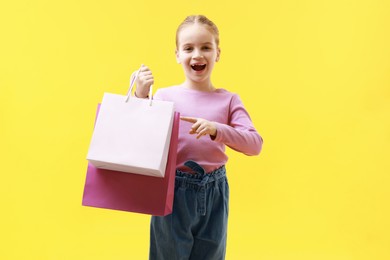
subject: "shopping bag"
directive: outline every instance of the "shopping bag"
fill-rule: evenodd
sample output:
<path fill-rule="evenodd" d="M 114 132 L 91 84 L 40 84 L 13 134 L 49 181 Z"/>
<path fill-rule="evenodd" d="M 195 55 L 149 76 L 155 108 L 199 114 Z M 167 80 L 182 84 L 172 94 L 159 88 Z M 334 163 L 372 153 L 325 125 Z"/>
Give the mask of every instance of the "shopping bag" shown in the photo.
<path fill-rule="evenodd" d="M 89 162 L 88 166 L 82 202 L 82 205 L 87 206 L 147 214 L 159 216 L 164 216 L 170 214 L 172 210 L 176 169 L 177 143 L 178 139 L 179 117 L 179 113 L 175 112 L 171 134 L 167 163 L 164 176 L 163 178 L 149 176 L 96 168 L 96 167 Z"/>
<path fill-rule="evenodd" d="M 149 99 L 142 99 L 130 96 L 135 80 L 134 72 L 130 81 L 130 86 L 127 96 L 109 93 L 104 93 L 103 99 L 100 108 L 99 115 L 96 122 L 88 152 L 87 159 L 94 166 L 98 168 L 153 176 L 164 177 L 166 166 L 173 121 L 174 111 L 174 106 L 173 102 L 156 100 L 152 100 L 151 92 Z"/>

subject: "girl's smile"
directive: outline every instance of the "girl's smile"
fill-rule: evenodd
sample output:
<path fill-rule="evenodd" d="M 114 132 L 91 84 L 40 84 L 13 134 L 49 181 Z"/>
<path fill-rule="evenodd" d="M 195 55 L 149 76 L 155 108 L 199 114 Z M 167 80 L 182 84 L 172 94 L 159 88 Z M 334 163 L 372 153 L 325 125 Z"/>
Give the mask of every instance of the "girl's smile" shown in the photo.
<path fill-rule="evenodd" d="M 191 67 L 193 70 L 198 71 L 202 71 L 206 68 L 206 64 L 192 64 Z"/>

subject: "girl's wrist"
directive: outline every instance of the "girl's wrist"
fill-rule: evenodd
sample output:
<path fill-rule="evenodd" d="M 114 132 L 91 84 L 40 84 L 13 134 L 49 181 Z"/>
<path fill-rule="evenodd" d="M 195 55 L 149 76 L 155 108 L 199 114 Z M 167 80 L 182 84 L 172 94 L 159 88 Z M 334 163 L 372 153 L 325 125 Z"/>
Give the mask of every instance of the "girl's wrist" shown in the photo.
<path fill-rule="evenodd" d="M 148 98 L 148 95 L 138 95 L 136 90 L 135 89 L 134 95 L 135 97 L 140 98 Z"/>

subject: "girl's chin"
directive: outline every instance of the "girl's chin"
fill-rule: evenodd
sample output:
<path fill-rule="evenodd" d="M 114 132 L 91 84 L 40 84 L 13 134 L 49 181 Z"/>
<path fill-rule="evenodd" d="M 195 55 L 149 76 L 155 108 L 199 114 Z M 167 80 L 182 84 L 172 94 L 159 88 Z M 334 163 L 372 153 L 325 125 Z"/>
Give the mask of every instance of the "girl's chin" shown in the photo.
<path fill-rule="evenodd" d="M 191 78 L 195 80 L 199 80 L 203 81 L 204 79 L 208 78 L 208 75 L 205 73 L 189 73 L 191 74 L 187 74 L 187 77 Z"/>

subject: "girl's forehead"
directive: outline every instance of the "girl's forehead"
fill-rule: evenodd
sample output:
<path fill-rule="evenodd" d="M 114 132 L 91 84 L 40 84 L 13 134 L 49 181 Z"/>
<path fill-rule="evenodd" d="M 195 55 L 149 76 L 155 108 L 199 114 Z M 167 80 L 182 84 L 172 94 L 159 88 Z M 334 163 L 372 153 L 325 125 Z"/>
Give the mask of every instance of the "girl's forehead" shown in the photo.
<path fill-rule="evenodd" d="M 192 25 L 188 25 L 182 28 L 178 34 L 178 38 L 180 45 L 185 44 L 190 44 L 209 43 L 215 43 L 215 39 L 214 35 L 211 31 L 207 29 L 205 25 L 194 24 Z"/>

